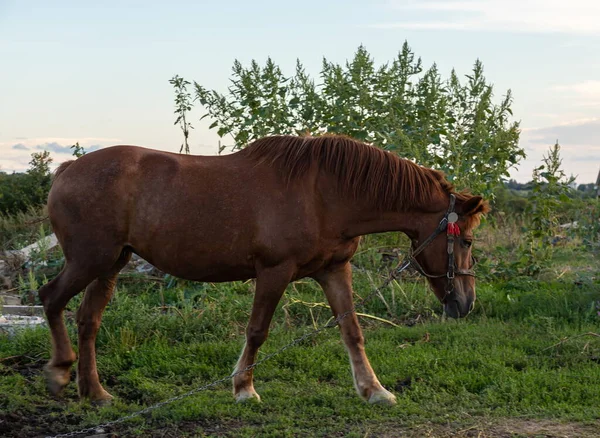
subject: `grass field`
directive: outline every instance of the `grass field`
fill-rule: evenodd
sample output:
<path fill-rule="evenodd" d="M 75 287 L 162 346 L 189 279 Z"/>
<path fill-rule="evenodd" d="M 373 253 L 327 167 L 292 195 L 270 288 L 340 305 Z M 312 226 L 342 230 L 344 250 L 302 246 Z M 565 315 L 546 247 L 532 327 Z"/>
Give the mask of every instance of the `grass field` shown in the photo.
<path fill-rule="evenodd" d="M 597 254 L 567 247 L 556 252 L 552 266 L 541 278 L 517 277 L 498 280 L 491 274 L 479 281 L 476 311 L 465 320 L 448 320 L 439 314 L 441 308 L 422 279 L 409 274 L 359 311 L 367 315 L 360 318 L 365 332 L 367 353 L 381 382 L 399 397 L 395 407 L 370 406 L 358 398 L 353 387 L 348 360 L 337 329 L 331 329 L 288 350 L 255 370 L 255 384 L 263 403 L 235 404 L 229 382 L 110 429 L 119 436 L 274 436 L 484 436 L 600 437 L 600 262 Z M 230 374 L 241 350 L 252 299 L 253 283 L 201 284 L 123 276 L 105 317 L 98 339 L 98 363 L 102 384 L 117 398 L 111 406 L 99 408 L 78 402 L 74 382 L 60 401 L 48 397 L 40 370 L 50 355 L 49 332 L 44 328 L 20 332 L 16 337 L 0 336 L 0 436 L 15 437 L 52 435 L 106 422 Z M 319 288 L 309 280 L 290 285 L 275 316 L 270 337 L 261 350 L 259 359 L 301 335 L 327 323 L 331 315 Z M 369 271 L 355 270 L 356 295 L 365 296 L 386 273 L 375 240 L 368 241 L 353 262 Z M 73 340 L 77 339 L 72 320 L 80 297 L 71 302 L 67 316 Z"/>

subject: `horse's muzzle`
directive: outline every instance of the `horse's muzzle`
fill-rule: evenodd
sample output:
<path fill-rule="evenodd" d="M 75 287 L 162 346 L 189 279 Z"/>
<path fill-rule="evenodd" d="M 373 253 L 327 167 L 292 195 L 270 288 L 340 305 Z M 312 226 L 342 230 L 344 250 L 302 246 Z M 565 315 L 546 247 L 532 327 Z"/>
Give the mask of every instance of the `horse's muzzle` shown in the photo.
<path fill-rule="evenodd" d="M 465 298 L 464 300 L 456 299 L 450 299 L 445 302 L 444 306 L 444 310 L 447 316 L 454 318 L 462 318 L 467 316 L 473 308 L 474 300 L 470 298 Z"/>

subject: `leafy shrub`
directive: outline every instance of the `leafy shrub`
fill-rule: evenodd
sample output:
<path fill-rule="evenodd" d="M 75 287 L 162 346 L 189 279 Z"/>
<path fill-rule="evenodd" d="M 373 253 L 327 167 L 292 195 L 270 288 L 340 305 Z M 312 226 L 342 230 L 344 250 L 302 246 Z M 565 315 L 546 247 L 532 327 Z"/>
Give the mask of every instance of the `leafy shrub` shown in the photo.
<path fill-rule="evenodd" d="M 51 179 L 50 164 L 52 160 L 48 151 L 42 151 L 44 152 L 34 153 L 30 162 L 30 167 L 26 173 L 0 174 L 0 213 L 7 214 L 12 214 L 25 212 L 32 207 L 38 207 L 45 204 L 51 184 Z"/>
<path fill-rule="evenodd" d="M 334 133 L 347 135 L 383 148 L 427 166 L 443 170 L 460 187 L 469 187 L 475 192 L 493 196 L 493 189 L 526 154 L 518 145 L 519 131 L 517 122 L 512 122 L 512 96 L 509 90 L 499 104 L 493 103 L 493 88 L 484 77 L 482 63 L 477 60 L 464 85 L 453 70 L 448 79 L 443 79 L 435 64 L 427 70 L 405 42 L 397 57 L 389 63 L 377 67 L 365 48 L 360 46 L 352 59 L 342 66 L 323 59 L 319 85 L 308 75 L 299 60 L 294 76 L 288 76 L 269 58 L 263 68 L 254 60 L 248 68 L 235 60 L 229 93 L 222 94 L 194 82 L 195 98 L 208 111 L 201 118 L 209 117 L 214 122 L 209 126 L 216 129 L 219 137 L 232 136 L 234 149 L 244 148 L 249 142 L 264 136 L 278 134 Z M 191 110 L 186 80 L 176 75 L 171 81 L 175 88 L 177 121 L 181 126 L 187 139 L 185 112 Z"/>

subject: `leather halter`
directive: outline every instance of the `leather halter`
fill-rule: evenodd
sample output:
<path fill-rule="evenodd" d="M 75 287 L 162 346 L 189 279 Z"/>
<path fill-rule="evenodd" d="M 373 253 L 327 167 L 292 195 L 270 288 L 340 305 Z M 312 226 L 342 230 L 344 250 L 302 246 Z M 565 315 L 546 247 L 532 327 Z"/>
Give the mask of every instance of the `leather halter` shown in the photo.
<path fill-rule="evenodd" d="M 454 210 L 456 199 L 455 194 L 450 194 L 450 202 L 448 210 L 432 234 L 416 249 L 410 252 L 408 256 L 408 263 L 413 265 L 418 272 L 429 278 L 440 278 L 447 277 L 448 280 L 445 291 L 447 296 L 452 293 L 454 289 L 453 281 L 456 275 L 471 276 L 475 277 L 475 273 L 473 269 L 460 269 L 456 267 L 454 253 L 454 249 L 455 235 L 450 232 L 449 224 L 455 223 L 457 216 Z M 416 259 L 416 256 L 422 252 L 435 238 L 443 232 L 446 232 L 447 240 L 448 268 L 446 273 L 440 274 L 430 274 L 426 272 Z M 475 260 L 471 258 L 473 265 Z"/>

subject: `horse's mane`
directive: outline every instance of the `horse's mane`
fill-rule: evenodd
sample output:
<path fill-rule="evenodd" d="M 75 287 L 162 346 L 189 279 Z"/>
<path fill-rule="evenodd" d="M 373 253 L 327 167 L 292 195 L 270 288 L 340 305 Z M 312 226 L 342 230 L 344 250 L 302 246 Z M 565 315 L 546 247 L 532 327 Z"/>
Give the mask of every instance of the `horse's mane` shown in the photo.
<path fill-rule="evenodd" d="M 265 163 L 279 169 L 286 178 L 288 183 L 302 176 L 315 165 L 321 170 L 337 177 L 341 194 L 357 198 L 367 196 L 374 201 L 375 208 L 394 211 L 404 210 L 426 205 L 433 199 L 436 194 L 453 192 L 453 185 L 446 180 L 442 172 L 423 167 L 373 146 L 339 135 L 324 135 L 315 137 L 271 136 L 254 141 L 243 151 L 247 156 L 261 163 Z"/>

